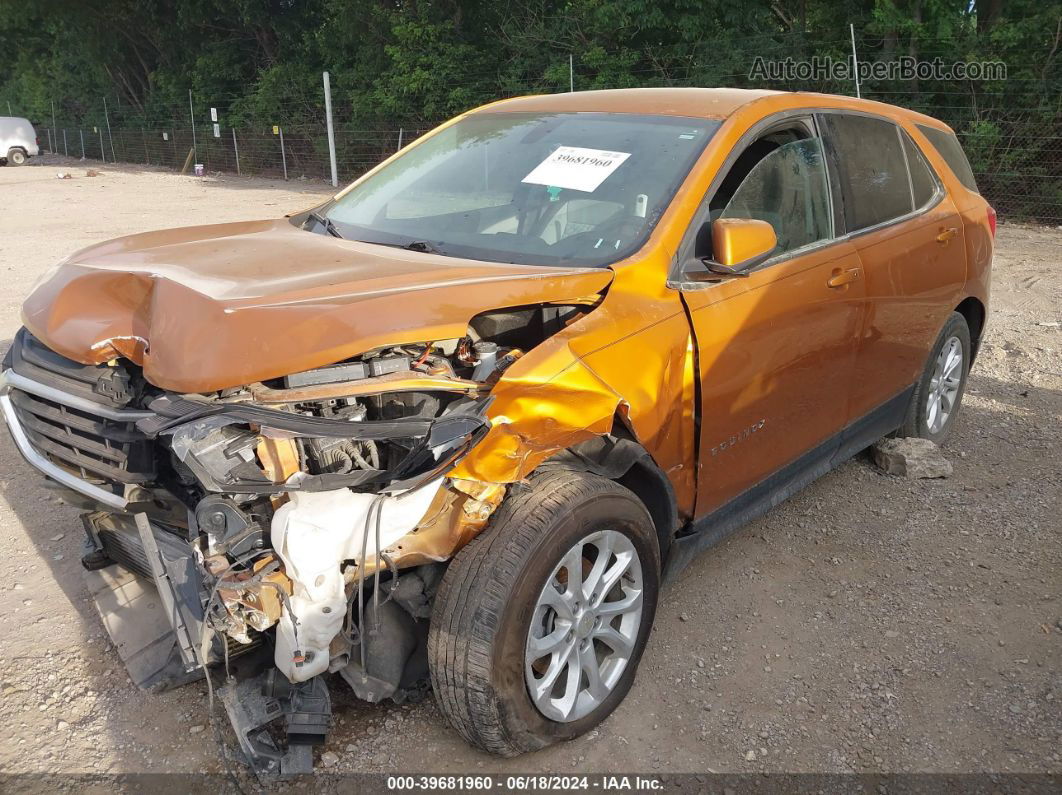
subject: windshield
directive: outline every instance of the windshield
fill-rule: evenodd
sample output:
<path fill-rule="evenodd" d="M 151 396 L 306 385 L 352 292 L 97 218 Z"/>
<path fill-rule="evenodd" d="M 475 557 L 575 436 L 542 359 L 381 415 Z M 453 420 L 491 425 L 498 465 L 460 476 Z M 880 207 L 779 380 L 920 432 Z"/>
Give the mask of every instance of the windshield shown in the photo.
<path fill-rule="evenodd" d="M 361 183 L 321 213 L 344 238 L 482 260 L 526 264 L 604 266 L 632 253 L 642 245 L 720 122 L 701 119 L 593 113 L 533 114 L 525 113 L 475 114 L 428 138 Z"/>

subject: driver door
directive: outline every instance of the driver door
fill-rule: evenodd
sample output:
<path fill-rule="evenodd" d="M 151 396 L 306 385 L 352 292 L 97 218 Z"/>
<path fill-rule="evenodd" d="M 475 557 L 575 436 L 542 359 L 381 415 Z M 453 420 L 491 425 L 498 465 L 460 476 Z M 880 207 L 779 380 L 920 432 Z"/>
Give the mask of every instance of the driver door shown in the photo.
<path fill-rule="evenodd" d="M 864 290 L 859 257 L 850 242 L 836 240 L 833 207 L 822 144 L 809 118 L 783 135 L 762 136 L 743 146 L 719 187 L 731 186 L 729 199 L 709 202 L 714 217 L 759 219 L 771 223 L 779 243 L 773 255 L 743 278 L 730 278 L 708 285 L 683 282 L 680 287 L 696 339 L 700 384 L 700 424 L 697 514 L 698 518 L 743 495 L 749 501 L 786 482 L 786 478 L 828 461 L 838 448 L 837 434 L 848 422 L 847 404 L 864 304 Z M 692 237 L 709 241 L 710 227 Z M 703 212 L 697 228 L 715 219 Z M 709 251 L 689 251 L 698 256 L 711 255 Z"/>

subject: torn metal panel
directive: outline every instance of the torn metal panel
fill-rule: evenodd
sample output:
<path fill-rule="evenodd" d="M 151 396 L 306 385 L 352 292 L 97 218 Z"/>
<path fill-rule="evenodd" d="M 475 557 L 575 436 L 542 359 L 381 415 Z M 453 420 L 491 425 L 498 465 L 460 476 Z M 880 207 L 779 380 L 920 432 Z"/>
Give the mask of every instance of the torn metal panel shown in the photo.
<path fill-rule="evenodd" d="M 484 529 L 491 516 L 500 505 L 507 491 L 506 484 L 490 483 L 452 478 L 441 488 L 417 526 L 383 550 L 393 567 L 399 570 L 448 560 Z M 368 559 L 364 573 L 367 577 L 386 564 Z M 353 581 L 360 575 L 356 568 L 350 568 L 347 574 L 348 581 Z"/>
<path fill-rule="evenodd" d="M 668 258 L 662 255 L 630 266 L 616 265 L 616 277 L 602 306 L 588 313 L 512 364 L 492 389 L 493 404 L 488 413 L 492 430 L 452 471 L 453 477 L 507 483 L 527 477 L 539 464 L 557 452 L 611 431 L 618 415 L 672 483 L 681 516 L 691 515 L 695 499 L 694 440 L 695 351 L 686 316 L 677 294 L 665 287 Z"/>
<path fill-rule="evenodd" d="M 494 402 L 489 413 L 491 426 L 485 437 L 453 470 L 452 476 L 461 479 L 508 483 L 523 479 L 540 463 L 552 454 L 571 445 L 611 430 L 614 414 L 624 400 L 578 358 L 558 335 L 515 363 L 498 383 L 492 392 Z"/>
<path fill-rule="evenodd" d="M 259 383 L 249 385 L 249 392 L 254 401 L 264 404 L 287 404 L 326 399 L 356 397 L 383 393 L 434 390 L 464 393 L 472 395 L 483 390 L 483 385 L 476 381 L 410 372 L 389 374 L 357 381 L 348 381 L 295 388 L 275 389 Z"/>

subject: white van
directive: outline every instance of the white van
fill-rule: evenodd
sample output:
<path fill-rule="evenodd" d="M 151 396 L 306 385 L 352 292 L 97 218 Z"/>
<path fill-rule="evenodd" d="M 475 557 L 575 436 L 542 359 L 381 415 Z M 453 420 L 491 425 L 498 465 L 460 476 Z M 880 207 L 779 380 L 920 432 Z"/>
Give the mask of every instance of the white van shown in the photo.
<path fill-rule="evenodd" d="M 39 155 L 39 148 L 36 133 L 32 125 L 27 119 L 18 117 L 0 117 L 0 164 L 5 164 L 17 166 L 25 164 L 28 158 Z"/>

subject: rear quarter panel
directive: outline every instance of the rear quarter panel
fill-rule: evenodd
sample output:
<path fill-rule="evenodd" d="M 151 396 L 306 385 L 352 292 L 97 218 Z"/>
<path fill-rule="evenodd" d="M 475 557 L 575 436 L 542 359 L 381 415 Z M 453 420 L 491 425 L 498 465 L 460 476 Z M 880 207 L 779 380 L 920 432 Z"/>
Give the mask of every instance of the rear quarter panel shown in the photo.
<path fill-rule="evenodd" d="M 994 242 L 988 222 L 989 203 L 984 197 L 967 189 L 955 176 L 944 159 L 912 120 L 906 119 L 901 123 L 917 144 L 943 183 L 962 221 L 967 270 L 960 301 L 967 297 L 977 298 L 984 306 L 987 314 L 990 304 L 991 271 Z M 928 120 L 941 129 L 950 129 L 939 122 Z M 918 124 L 927 122 L 919 118 Z"/>

